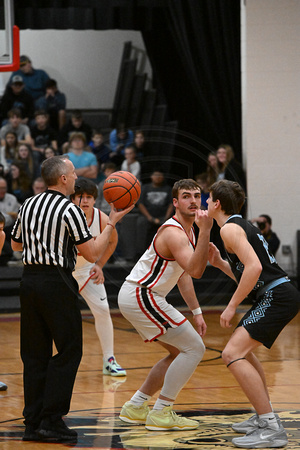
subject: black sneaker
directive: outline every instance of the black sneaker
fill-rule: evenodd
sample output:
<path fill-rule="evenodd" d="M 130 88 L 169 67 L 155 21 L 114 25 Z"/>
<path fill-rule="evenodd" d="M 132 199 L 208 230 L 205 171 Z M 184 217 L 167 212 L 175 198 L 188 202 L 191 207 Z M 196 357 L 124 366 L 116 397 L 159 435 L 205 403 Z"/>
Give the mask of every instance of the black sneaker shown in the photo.
<path fill-rule="evenodd" d="M 67 427 L 63 419 L 59 419 L 54 421 L 52 421 L 48 418 L 43 419 L 39 427 L 36 432 L 44 440 L 49 440 L 57 442 L 73 441 L 77 441 L 77 432 Z"/>
<path fill-rule="evenodd" d="M 40 436 L 38 435 L 36 431 L 36 427 L 35 427 L 31 425 L 27 425 L 25 429 L 24 436 L 23 434 L 22 440 L 25 441 L 40 441 L 42 440 Z"/>

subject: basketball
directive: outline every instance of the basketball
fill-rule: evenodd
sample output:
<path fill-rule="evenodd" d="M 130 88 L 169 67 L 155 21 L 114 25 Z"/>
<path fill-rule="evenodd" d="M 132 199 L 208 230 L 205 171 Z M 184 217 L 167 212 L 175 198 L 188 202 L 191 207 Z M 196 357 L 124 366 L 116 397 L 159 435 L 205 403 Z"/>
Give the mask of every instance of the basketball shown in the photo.
<path fill-rule="evenodd" d="M 140 196 L 141 191 L 141 187 L 138 179 L 134 175 L 129 172 L 125 171 L 117 171 L 108 176 L 105 181 L 103 187 L 103 193 L 105 200 L 109 203 L 113 203 L 115 208 L 123 210 L 128 207 L 137 202 Z"/>

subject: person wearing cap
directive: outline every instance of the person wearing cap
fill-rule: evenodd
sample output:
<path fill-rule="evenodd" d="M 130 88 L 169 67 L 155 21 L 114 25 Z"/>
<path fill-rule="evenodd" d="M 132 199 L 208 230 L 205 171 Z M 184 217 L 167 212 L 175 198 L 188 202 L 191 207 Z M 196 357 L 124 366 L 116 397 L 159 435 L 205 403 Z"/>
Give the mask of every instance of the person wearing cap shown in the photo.
<path fill-rule="evenodd" d="M 24 89 L 25 87 L 23 79 L 20 75 L 13 75 L 11 79 L 11 83 L 7 86 L 4 94 L 1 100 L 0 105 L 0 119 L 3 126 L 8 122 L 8 112 L 12 109 L 18 108 L 21 111 L 22 123 L 26 124 L 33 118 L 34 112 L 34 101 L 32 96 Z"/>
<path fill-rule="evenodd" d="M 33 68 L 31 61 L 28 56 L 24 55 L 20 55 L 20 69 L 12 74 L 9 80 L 8 84 L 11 84 L 13 77 L 17 75 L 22 77 L 25 87 L 25 89 L 33 98 L 35 100 L 44 95 L 46 91 L 46 83 L 49 78 L 49 76 L 45 71 L 41 69 L 37 69 Z"/>

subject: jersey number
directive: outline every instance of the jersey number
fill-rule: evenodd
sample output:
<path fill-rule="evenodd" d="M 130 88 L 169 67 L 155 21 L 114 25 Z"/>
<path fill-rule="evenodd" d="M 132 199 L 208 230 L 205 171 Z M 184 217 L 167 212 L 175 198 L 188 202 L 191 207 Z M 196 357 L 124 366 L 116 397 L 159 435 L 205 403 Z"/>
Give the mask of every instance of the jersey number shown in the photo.
<path fill-rule="evenodd" d="M 257 235 L 262 242 L 264 247 L 266 251 L 268 256 L 271 263 L 271 264 L 276 263 L 276 259 L 275 258 L 269 251 L 268 243 L 267 242 L 263 236 L 259 234 L 257 234 Z"/>

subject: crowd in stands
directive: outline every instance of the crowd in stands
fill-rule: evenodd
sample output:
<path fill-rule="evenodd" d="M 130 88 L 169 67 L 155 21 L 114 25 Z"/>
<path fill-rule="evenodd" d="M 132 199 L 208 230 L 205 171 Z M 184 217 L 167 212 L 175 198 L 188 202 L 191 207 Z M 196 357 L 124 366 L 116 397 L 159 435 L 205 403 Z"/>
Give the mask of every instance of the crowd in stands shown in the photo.
<path fill-rule="evenodd" d="M 56 81 L 43 70 L 34 68 L 29 57 L 22 55 L 20 59 L 20 69 L 12 74 L 0 102 L 0 188 L 2 192 L 0 199 L 0 211 L 14 217 L 19 207 L 26 199 L 45 188 L 41 175 L 41 164 L 45 159 L 58 154 L 67 154 L 74 165 L 77 176 L 91 179 L 97 184 L 99 193 L 96 205 L 105 212 L 109 214 L 109 207 L 103 197 L 102 189 L 105 178 L 116 170 L 130 171 L 141 181 L 144 175 L 141 197 L 134 211 L 139 213 L 139 242 L 136 258 L 141 254 L 162 222 L 171 216 L 173 212 L 171 189 L 166 182 L 163 170 L 153 161 L 147 166 L 147 161 L 151 155 L 151 145 L 146 140 L 142 130 L 133 131 L 120 124 L 112 130 L 106 140 L 101 130 L 95 130 L 85 121 L 80 110 L 75 110 L 67 121 L 66 107 L 67 103 L 66 95 L 59 91 Z M 245 175 L 241 166 L 235 158 L 231 146 L 223 144 L 215 151 L 208 155 L 206 171 L 194 177 L 202 187 L 202 207 L 206 208 L 208 189 L 214 181 L 224 178 L 239 181 L 245 189 Z M 8 211 L 6 203 L 11 204 L 12 195 L 14 199 L 13 209 Z M 6 220 L 6 228 L 11 225 L 12 220 Z M 145 183 L 145 178 L 151 182 Z"/>

